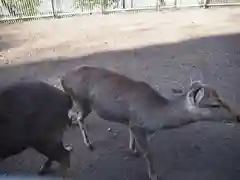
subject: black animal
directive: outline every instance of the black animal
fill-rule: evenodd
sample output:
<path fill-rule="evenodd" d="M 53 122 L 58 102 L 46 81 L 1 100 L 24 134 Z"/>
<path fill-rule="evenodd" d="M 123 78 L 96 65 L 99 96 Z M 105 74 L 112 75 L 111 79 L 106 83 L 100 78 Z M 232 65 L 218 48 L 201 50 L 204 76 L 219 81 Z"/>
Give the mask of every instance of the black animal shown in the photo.
<path fill-rule="evenodd" d="M 68 116 L 68 112 L 72 107 L 72 100 L 63 92 L 61 90 L 40 81 L 25 81 L 23 82 L 16 82 L 1 89 L 0 92 L 0 159 L 4 159 L 11 156 L 19 153 L 28 148 L 33 148 L 48 158 L 47 162 L 41 167 L 39 174 L 42 175 L 50 172 L 52 162 L 57 160 L 61 165 L 61 169 L 64 174 L 70 165 L 70 153 L 71 147 L 65 148 L 62 141 L 63 133 L 67 125 L 71 125 L 71 121 Z"/>

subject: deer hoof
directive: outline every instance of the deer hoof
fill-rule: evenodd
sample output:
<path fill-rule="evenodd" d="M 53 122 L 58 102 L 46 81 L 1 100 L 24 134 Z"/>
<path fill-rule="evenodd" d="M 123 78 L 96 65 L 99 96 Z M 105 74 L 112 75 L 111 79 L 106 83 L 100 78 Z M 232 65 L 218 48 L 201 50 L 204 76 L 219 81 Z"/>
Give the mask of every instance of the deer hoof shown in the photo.
<path fill-rule="evenodd" d="M 89 144 L 88 147 L 89 150 L 94 151 L 95 149 L 93 145 L 91 144 Z"/>
<path fill-rule="evenodd" d="M 142 155 L 137 151 L 132 151 L 132 155 L 137 158 L 138 158 Z"/>
<path fill-rule="evenodd" d="M 152 174 L 150 175 L 149 176 L 150 180 L 161 180 L 161 178 L 159 178 L 156 174 Z"/>
<path fill-rule="evenodd" d="M 69 145 L 65 145 L 65 149 L 70 152 L 73 151 L 73 147 Z"/>

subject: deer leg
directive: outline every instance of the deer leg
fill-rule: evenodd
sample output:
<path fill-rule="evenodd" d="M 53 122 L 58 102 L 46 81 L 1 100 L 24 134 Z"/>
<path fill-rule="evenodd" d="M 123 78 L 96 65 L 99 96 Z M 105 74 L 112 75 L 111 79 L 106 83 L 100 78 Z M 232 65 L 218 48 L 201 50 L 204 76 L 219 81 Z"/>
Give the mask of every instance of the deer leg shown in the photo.
<path fill-rule="evenodd" d="M 71 120 L 72 120 L 72 124 L 74 125 L 78 125 L 77 118 L 77 117 L 79 113 L 78 107 L 75 102 L 76 101 L 73 101 L 74 103 L 73 107 L 70 111 L 69 109 L 68 115 Z"/>
<path fill-rule="evenodd" d="M 141 154 L 144 158 L 146 162 L 147 167 L 150 180 L 160 180 L 156 174 L 153 167 L 153 158 L 149 151 L 148 139 L 146 138 L 148 137 L 146 132 L 142 129 L 138 128 L 131 128 L 133 134 L 138 146 L 139 146 L 140 150 L 141 150 Z"/>
<path fill-rule="evenodd" d="M 77 120 L 77 122 L 80 128 L 83 138 L 85 145 L 91 150 L 93 150 L 93 147 L 90 140 L 89 139 L 86 131 L 84 125 L 84 118 L 82 117 L 78 117 Z"/>
<path fill-rule="evenodd" d="M 89 106 L 87 105 L 83 106 L 79 106 L 82 108 L 80 108 L 81 113 L 78 113 L 77 120 L 77 122 L 80 128 L 83 138 L 85 145 L 91 150 L 93 150 L 94 149 L 91 142 L 88 137 L 84 124 L 84 121 L 87 116 L 91 113 L 91 110 Z"/>
<path fill-rule="evenodd" d="M 131 129 L 129 129 L 130 140 L 129 141 L 129 147 L 134 153 L 136 150 L 136 143 L 133 135 Z"/>
<path fill-rule="evenodd" d="M 136 147 L 136 141 L 134 136 L 130 128 L 129 131 L 130 138 L 129 143 L 129 148 L 133 153 L 135 156 L 139 156 L 139 154 Z"/>

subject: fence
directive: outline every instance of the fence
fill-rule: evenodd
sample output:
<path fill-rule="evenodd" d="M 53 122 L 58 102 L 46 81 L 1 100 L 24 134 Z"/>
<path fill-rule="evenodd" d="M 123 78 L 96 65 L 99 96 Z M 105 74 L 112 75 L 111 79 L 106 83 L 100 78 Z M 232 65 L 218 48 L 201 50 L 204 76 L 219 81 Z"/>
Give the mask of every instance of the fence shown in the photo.
<path fill-rule="evenodd" d="M 164 8 L 183 7 L 187 7 L 196 6 L 203 7 L 218 5 L 240 5 L 240 0 L 0 0 L 0 21 L 10 20 L 25 19 L 33 18 L 54 17 L 59 17 L 69 15 L 85 14 L 98 13 L 107 13 L 121 11 L 146 10 L 160 10 Z"/>

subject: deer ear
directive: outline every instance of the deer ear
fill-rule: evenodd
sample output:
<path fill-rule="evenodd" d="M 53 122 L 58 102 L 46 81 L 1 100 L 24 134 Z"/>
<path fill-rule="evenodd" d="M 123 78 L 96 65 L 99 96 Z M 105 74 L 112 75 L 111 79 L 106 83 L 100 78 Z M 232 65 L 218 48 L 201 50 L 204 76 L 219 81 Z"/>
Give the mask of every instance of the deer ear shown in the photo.
<path fill-rule="evenodd" d="M 193 108 L 199 107 L 200 102 L 201 102 L 204 97 L 205 94 L 204 89 L 205 88 L 199 87 L 194 87 L 194 88 L 190 90 L 187 94 L 188 94 L 187 97 L 189 105 L 188 103 L 188 105 L 192 108 L 195 107 Z"/>
<path fill-rule="evenodd" d="M 194 85 L 195 84 L 202 84 L 203 82 L 203 78 L 202 73 L 198 72 L 200 73 L 195 73 L 197 72 L 193 73 L 192 71 L 190 78 L 190 86 Z"/>
<path fill-rule="evenodd" d="M 197 91 L 195 94 L 194 99 L 195 105 L 199 105 L 205 94 L 204 88 L 201 88 L 198 90 Z"/>
<path fill-rule="evenodd" d="M 190 87 L 194 85 L 195 84 L 202 84 L 202 81 L 200 80 L 195 80 L 190 77 Z"/>

